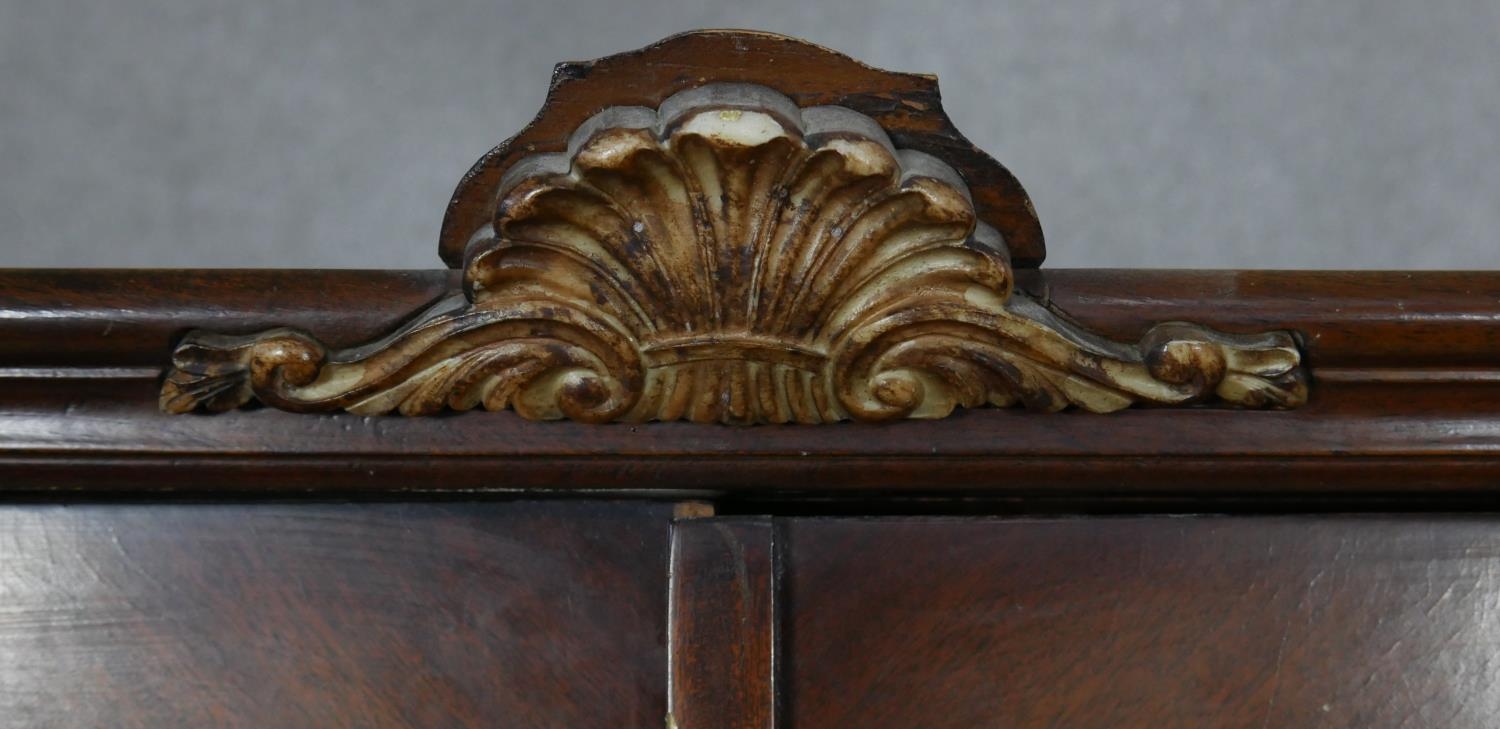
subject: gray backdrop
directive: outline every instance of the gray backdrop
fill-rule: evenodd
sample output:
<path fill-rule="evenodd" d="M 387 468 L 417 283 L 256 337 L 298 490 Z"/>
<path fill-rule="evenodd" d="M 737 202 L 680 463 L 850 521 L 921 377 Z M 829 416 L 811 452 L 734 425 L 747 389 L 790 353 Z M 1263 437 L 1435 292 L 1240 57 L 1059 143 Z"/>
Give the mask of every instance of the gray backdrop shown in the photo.
<path fill-rule="evenodd" d="M 476 157 L 530 120 L 542 98 L 553 62 L 603 56 L 694 27 L 755 27 L 803 36 L 884 68 L 939 73 L 951 113 L 968 136 L 1010 167 L 1030 190 L 1048 235 L 1050 267 L 1500 268 L 1500 3 L 1495 0 L 948 0 L 780 0 L 605 2 L 207 0 L 0 0 L 0 266 L 114 266 L 435 267 L 436 230 L 451 187 Z"/>

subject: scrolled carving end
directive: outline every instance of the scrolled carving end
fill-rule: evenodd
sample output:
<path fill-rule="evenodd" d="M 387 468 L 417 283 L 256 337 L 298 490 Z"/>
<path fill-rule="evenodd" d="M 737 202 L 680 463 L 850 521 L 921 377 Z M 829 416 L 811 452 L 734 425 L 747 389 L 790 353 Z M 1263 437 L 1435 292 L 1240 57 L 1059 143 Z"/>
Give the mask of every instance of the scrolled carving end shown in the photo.
<path fill-rule="evenodd" d="M 1212 331 L 1200 326 L 1181 322 L 1168 322 L 1154 327 L 1142 340 L 1141 349 L 1150 374 L 1162 382 L 1189 387 L 1195 394 L 1193 400 L 1217 399 L 1246 408 L 1291 408 L 1305 404 L 1308 396 L 1307 378 L 1298 346 L 1292 333 L 1281 331 L 1250 335 L 1236 335 Z"/>
<path fill-rule="evenodd" d="M 236 409 L 249 403 L 254 397 L 248 385 L 248 373 L 242 369 L 232 369 L 218 373 L 205 373 L 193 372 L 173 367 L 167 374 L 163 381 L 158 400 L 159 410 L 169 414 L 184 414 L 200 409 L 210 412 L 222 412 Z"/>
<path fill-rule="evenodd" d="M 295 329 L 282 328 L 247 336 L 232 336 L 198 331 L 190 332 L 174 350 L 171 368 L 164 379 L 159 396 L 159 407 L 163 412 L 180 414 L 200 409 L 212 412 L 228 411 L 243 406 L 259 395 L 275 391 L 279 385 L 306 385 L 315 379 L 327 355 L 324 346 L 310 335 Z"/>

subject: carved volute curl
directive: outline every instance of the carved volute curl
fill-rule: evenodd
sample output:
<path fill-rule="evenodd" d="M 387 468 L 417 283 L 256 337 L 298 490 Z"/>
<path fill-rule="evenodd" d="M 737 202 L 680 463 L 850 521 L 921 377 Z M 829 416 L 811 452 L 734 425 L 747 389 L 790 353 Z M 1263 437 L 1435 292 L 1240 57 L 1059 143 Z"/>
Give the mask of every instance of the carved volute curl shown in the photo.
<path fill-rule="evenodd" d="M 845 106 L 801 106 L 777 90 L 752 84 L 707 82 L 667 97 L 658 107 L 610 106 L 576 128 L 565 150 L 520 157 L 491 189 L 493 217 L 472 231 L 464 252 L 464 287 L 383 340 L 331 354 L 308 333 L 284 328 L 242 338 L 192 332 L 179 346 L 163 387 L 160 406 L 168 412 L 233 409 L 254 398 L 286 410 L 425 415 L 448 409 L 510 409 L 532 419 L 770 423 L 946 417 L 954 408 L 986 405 L 1107 412 L 1138 404 L 1223 403 L 1247 407 L 1293 407 L 1306 400 L 1306 378 L 1291 334 L 1227 335 L 1182 322 L 1157 325 L 1136 345 L 1103 340 L 1014 289 L 1005 238 L 980 218 L 962 175 L 926 152 L 898 148 L 875 119 Z"/>

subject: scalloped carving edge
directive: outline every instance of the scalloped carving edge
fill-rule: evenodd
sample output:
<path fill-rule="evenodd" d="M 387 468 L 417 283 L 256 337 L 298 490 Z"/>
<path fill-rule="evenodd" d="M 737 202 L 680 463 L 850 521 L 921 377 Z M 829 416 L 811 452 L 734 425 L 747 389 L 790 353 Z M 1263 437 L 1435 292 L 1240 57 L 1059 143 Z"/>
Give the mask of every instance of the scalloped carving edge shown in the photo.
<path fill-rule="evenodd" d="M 573 131 L 601 109 L 616 106 L 658 106 L 669 97 L 712 81 L 772 87 L 803 107 L 836 104 L 851 108 L 876 120 L 900 147 L 936 155 L 958 170 L 971 187 L 980 216 L 1005 236 L 1016 268 L 1039 268 L 1046 256 L 1044 233 L 1031 199 L 1013 173 L 966 138 L 944 111 L 937 77 L 929 74 L 894 72 L 874 68 L 844 54 L 804 40 L 770 32 L 747 30 L 696 30 L 671 36 L 649 46 L 594 60 L 557 64 L 541 111 L 520 132 L 483 155 L 460 180 L 449 203 L 439 237 L 439 255 L 448 266 L 459 269 L 470 236 L 494 217 L 494 204 L 500 179 L 522 156 L 563 151 Z"/>

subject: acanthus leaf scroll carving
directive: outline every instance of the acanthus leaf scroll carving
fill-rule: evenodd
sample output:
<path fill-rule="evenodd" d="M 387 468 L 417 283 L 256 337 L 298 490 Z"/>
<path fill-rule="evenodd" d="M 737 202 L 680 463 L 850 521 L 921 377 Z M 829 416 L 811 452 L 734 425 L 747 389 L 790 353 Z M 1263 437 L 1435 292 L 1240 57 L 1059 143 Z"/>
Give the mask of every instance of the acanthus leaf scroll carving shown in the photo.
<path fill-rule="evenodd" d="M 837 105 L 802 108 L 772 89 L 742 84 L 709 84 L 668 98 L 658 109 L 614 106 L 578 128 L 565 152 L 532 155 L 510 168 L 500 184 L 492 222 L 472 236 L 464 262 L 464 289 L 377 343 L 331 353 L 307 332 L 283 329 L 242 338 L 193 332 L 178 348 L 162 389 L 161 407 L 170 412 L 232 409 L 254 399 L 288 410 L 425 415 L 448 409 L 512 409 L 524 417 L 592 422 L 671 420 L 743 424 L 945 417 L 957 407 L 1018 406 L 1047 412 L 1072 407 L 1103 413 L 1128 407 L 1217 402 L 1251 408 L 1299 406 L 1307 396 L 1306 378 L 1292 334 L 1231 335 L 1184 323 L 1162 323 L 1135 344 L 1103 340 L 1016 289 L 1003 238 L 978 218 L 963 179 L 932 155 L 897 148 L 873 119 Z"/>

